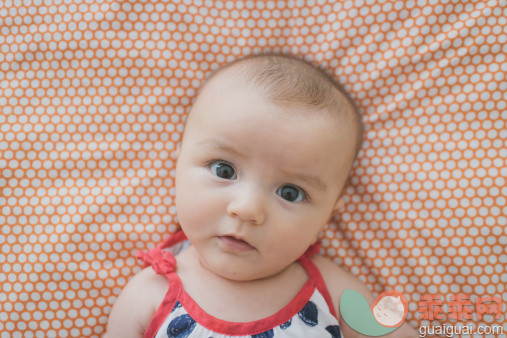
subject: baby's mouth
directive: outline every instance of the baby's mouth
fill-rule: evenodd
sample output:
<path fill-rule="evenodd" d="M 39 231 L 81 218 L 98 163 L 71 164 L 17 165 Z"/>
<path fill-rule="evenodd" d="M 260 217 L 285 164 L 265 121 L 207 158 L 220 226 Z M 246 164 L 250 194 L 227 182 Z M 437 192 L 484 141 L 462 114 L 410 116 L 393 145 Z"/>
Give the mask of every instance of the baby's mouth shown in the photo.
<path fill-rule="evenodd" d="M 224 247 L 228 250 L 238 252 L 243 252 L 253 250 L 255 250 L 255 247 L 253 246 L 244 239 L 234 235 L 221 235 L 223 236 L 218 236 L 218 238 L 222 246 Z"/>

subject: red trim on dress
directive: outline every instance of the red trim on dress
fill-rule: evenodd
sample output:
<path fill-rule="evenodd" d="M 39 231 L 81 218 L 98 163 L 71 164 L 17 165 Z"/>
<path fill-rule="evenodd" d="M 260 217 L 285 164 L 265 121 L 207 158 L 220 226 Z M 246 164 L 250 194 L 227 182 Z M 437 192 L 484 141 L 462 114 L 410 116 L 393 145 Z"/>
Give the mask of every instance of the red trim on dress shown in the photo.
<path fill-rule="evenodd" d="M 178 300 L 180 292 L 183 289 L 180 278 L 174 273 L 176 266 L 176 258 L 169 252 L 161 250 L 174 245 L 186 240 L 185 235 L 181 230 L 167 239 L 155 248 L 146 252 L 139 251 L 137 254 L 137 258 L 143 261 L 145 267 L 152 266 L 153 269 L 157 274 L 165 276 L 168 280 L 170 286 L 163 299 L 156 311 L 144 335 L 147 338 L 154 337 L 174 307 L 177 300 Z"/>
<path fill-rule="evenodd" d="M 298 260 L 305 270 L 309 277 L 297 294 L 286 306 L 271 316 L 250 322 L 232 322 L 219 319 L 205 312 L 191 297 L 183 288 L 181 280 L 175 272 L 176 266 L 176 260 L 172 253 L 162 250 L 186 239 L 185 233 L 179 231 L 170 237 L 157 247 L 145 253 L 139 251 L 137 257 L 143 261 L 146 268 L 151 265 L 156 273 L 168 277 L 170 286 L 163 300 L 159 306 L 145 334 L 145 338 L 154 337 L 174 307 L 178 299 L 189 315 L 201 325 L 206 328 L 217 333 L 229 335 L 254 335 L 271 329 L 284 323 L 296 315 L 307 303 L 316 289 L 322 294 L 332 315 L 337 317 L 330 295 L 320 272 L 310 257 L 319 252 L 320 242 L 310 246 L 307 250 Z"/>
<path fill-rule="evenodd" d="M 334 305 L 331 297 L 322 275 L 317 267 L 313 262 L 310 257 L 304 255 L 299 259 L 299 263 L 301 263 L 309 275 L 314 281 L 316 287 L 324 298 L 328 306 L 330 312 L 334 317 L 338 319 Z"/>
<path fill-rule="evenodd" d="M 182 290 L 179 300 L 189 315 L 201 325 L 207 329 L 219 334 L 223 334 L 232 336 L 243 335 L 255 335 L 269 330 L 286 322 L 300 312 L 307 303 L 313 294 L 315 289 L 315 285 L 311 279 L 308 279 L 293 299 L 279 311 L 272 315 L 258 320 L 247 322 L 231 322 L 214 317 L 206 312 L 193 300 L 189 294 Z"/>
<path fill-rule="evenodd" d="M 173 309 L 179 296 L 179 292 L 178 291 L 182 288 L 177 286 L 178 282 L 175 274 L 171 275 L 173 276 L 168 277 L 170 286 L 163 300 L 159 306 L 152 319 L 149 326 L 144 335 L 145 338 L 150 338 L 155 336 Z"/>

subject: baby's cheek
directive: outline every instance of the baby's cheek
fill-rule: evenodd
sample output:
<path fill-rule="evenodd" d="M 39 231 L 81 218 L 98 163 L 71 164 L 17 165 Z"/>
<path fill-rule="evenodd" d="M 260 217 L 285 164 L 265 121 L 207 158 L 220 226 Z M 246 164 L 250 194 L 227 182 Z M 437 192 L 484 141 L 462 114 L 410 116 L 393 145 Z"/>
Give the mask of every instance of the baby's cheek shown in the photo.
<path fill-rule="evenodd" d="M 199 217 L 198 212 L 196 211 L 200 210 L 198 206 L 199 202 L 199 198 L 192 198 L 191 191 L 188 186 L 184 186 L 183 188 L 177 189 L 175 202 L 176 206 L 176 210 L 179 222 L 183 225 L 183 224 L 192 223 L 194 219 Z"/>
<path fill-rule="evenodd" d="M 198 180 L 187 182 L 183 189 L 177 189 L 176 204 L 177 213 L 180 224 L 184 227 L 201 227 L 216 220 L 223 211 L 220 204 L 222 199 L 217 197 L 211 189 L 199 184 Z"/>

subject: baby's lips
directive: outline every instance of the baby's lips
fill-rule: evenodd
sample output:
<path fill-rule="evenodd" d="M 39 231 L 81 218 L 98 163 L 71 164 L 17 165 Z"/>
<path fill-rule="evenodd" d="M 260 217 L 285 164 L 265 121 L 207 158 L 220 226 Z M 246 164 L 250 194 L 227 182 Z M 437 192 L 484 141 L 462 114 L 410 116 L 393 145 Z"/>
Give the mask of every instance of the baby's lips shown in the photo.
<path fill-rule="evenodd" d="M 247 251 L 255 249 L 255 247 L 248 242 L 248 241 L 241 237 L 233 234 L 226 234 L 228 235 L 223 235 L 218 237 L 222 244 L 227 248 L 234 251 L 238 251 L 240 252 Z"/>

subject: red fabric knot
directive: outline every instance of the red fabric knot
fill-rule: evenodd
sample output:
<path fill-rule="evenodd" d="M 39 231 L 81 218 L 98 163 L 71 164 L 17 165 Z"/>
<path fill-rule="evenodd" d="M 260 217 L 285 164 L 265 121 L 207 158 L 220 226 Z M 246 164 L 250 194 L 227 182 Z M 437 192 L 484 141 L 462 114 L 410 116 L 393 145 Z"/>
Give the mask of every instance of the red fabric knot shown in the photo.
<path fill-rule="evenodd" d="M 173 273 L 175 269 L 176 265 L 176 260 L 172 254 L 157 247 L 146 252 L 138 251 L 137 258 L 144 262 L 144 268 L 151 266 L 157 274 L 166 275 Z"/>

